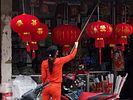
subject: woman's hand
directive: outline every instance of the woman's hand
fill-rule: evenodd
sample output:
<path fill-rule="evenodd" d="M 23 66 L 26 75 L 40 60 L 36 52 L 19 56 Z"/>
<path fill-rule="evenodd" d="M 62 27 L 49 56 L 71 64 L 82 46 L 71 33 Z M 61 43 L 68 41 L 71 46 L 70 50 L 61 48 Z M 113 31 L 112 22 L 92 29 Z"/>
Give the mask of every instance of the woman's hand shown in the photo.
<path fill-rule="evenodd" d="M 75 42 L 75 48 L 78 48 L 78 42 Z"/>

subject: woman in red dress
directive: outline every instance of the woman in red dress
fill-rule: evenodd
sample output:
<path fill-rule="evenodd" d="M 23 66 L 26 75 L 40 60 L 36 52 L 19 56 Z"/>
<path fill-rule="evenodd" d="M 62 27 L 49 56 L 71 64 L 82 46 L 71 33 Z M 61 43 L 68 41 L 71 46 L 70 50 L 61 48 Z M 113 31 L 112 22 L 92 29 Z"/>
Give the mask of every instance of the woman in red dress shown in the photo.
<path fill-rule="evenodd" d="M 46 87 L 45 88 L 42 92 L 42 100 L 50 100 L 50 97 L 52 97 L 52 100 L 60 100 L 61 98 L 61 91 L 62 75 L 62 70 L 63 64 L 68 62 L 74 58 L 77 52 L 78 42 L 75 42 L 75 45 L 73 50 L 72 53 L 66 56 L 58 58 L 58 56 L 57 58 L 58 52 L 57 47 L 53 46 L 52 45 L 49 49 L 48 47 L 48 52 L 49 56 L 48 59 L 44 60 L 42 63 L 41 67 L 42 81 L 43 83 L 48 82 L 49 82 L 49 85 Z"/>

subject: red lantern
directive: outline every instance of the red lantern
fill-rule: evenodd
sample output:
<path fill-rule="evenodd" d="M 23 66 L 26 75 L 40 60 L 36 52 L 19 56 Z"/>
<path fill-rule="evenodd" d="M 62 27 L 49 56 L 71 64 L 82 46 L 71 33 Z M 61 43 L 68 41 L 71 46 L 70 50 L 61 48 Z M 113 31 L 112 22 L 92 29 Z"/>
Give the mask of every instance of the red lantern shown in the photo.
<path fill-rule="evenodd" d="M 19 33 L 26 32 L 34 32 L 36 28 L 38 28 L 40 24 L 40 23 L 37 17 L 36 17 L 32 15 L 26 14 L 22 14 L 20 15 L 19 15 L 13 18 L 10 23 L 13 30 L 14 31 Z"/>
<path fill-rule="evenodd" d="M 104 39 L 105 43 L 106 44 L 110 46 L 111 47 L 115 47 L 116 45 L 117 43 L 118 45 L 118 37 L 116 33 L 114 32 L 115 28 L 115 25 L 112 25 L 113 29 L 113 31 L 109 37 L 107 37 Z"/>
<path fill-rule="evenodd" d="M 113 49 L 117 47 L 116 46 L 118 43 L 118 35 L 117 37 L 116 33 L 112 33 L 110 36 L 104 39 L 105 40 L 105 44 L 109 45 L 111 48 L 112 46 L 111 51 L 111 58 L 113 58 L 114 52 L 113 54 Z"/>
<path fill-rule="evenodd" d="M 88 24 L 86 28 L 86 32 L 88 37 L 95 38 L 96 39 L 95 42 L 95 46 L 96 48 L 100 48 L 104 47 L 104 39 L 103 38 L 110 36 L 112 32 L 112 26 L 109 24 L 105 22 L 99 21 L 95 22 L 90 23 L 92 24 Z"/>
<path fill-rule="evenodd" d="M 18 34 L 24 43 L 25 41 L 26 43 L 26 48 L 27 52 L 30 52 L 30 47 L 28 42 L 31 42 L 32 38 L 31 40 L 31 33 L 29 32 L 24 32 L 22 33 L 18 33 Z"/>
<path fill-rule="evenodd" d="M 106 44 L 110 46 L 111 48 L 112 46 L 111 51 L 111 58 L 114 58 L 114 52 L 113 51 L 116 46 L 118 43 L 118 37 L 115 32 L 114 33 L 115 27 L 117 25 L 112 25 L 113 29 L 113 31 L 110 36 L 104 39 L 105 43 Z"/>
<path fill-rule="evenodd" d="M 24 43 L 25 42 L 31 42 L 32 41 L 31 36 L 31 32 L 21 32 L 23 33 L 18 33 L 18 34 Z"/>
<path fill-rule="evenodd" d="M 38 50 L 38 45 L 36 41 L 31 41 L 30 43 L 30 47 L 32 51 L 32 59 L 36 59 L 34 58 L 36 57 L 35 50 Z"/>
<path fill-rule="evenodd" d="M 122 44 L 122 51 L 124 51 L 124 44 L 127 44 L 127 36 L 131 35 L 133 31 L 133 27 L 132 26 L 128 24 L 123 23 L 121 24 L 117 24 L 115 30 L 116 35 L 117 33 L 119 44 Z"/>
<path fill-rule="evenodd" d="M 37 29 L 36 27 L 36 31 L 32 33 L 32 40 L 36 41 L 40 41 L 45 39 L 48 35 L 48 28 L 46 24 L 40 23 L 40 25 Z"/>
<path fill-rule="evenodd" d="M 36 31 L 32 33 L 32 42 L 30 42 L 30 47 L 32 51 L 32 59 L 34 59 L 36 55 L 35 54 L 35 50 L 38 50 L 38 46 L 37 41 L 39 41 L 43 40 L 47 37 L 48 33 L 48 29 L 47 25 L 46 25 L 42 23 L 40 23 L 40 25 L 36 30 Z"/>
<path fill-rule="evenodd" d="M 110 36 L 104 39 L 105 43 L 106 45 L 107 43 L 110 47 L 114 47 L 117 43 L 118 45 L 118 36 L 114 33 L 113 32 Z"/>
<path fill-rule="evenodd" d="M 62 48 L 66 51 L 64 52 L 70 52 L 66 50 L 70 50 L 70 46 L 74 44 L 74 43 L 77 39 L 80 33 L 80 29 L 77 27 L 73 25 L 69 25 L 65 24 L 67 25 L 60 25 L 53 29 L 52 35 L 52 39 L 54 43 L 58 44 L 60 46 L 65 46 Z"/>
<path fill-rule="evenodd" d="M 15 17 L 12 19 L 10 24 L 11 24 L 12 29 L 16 32 L 18 32 L 19 35 L 23 42 L 26 42 L 26 48 L 28 52 L 30 51 L 30 47 L 28 43 L 29 42 L 31 41 L 31 33 L 35 31 L 35 29 L 39 27 L 40 23 L 37 17 L 36 17 L 32 15 L 26 14 L 23 14 L 19 15 Z"/>
<path fill-rule="evenodd" d="M 100 58 L 100 65 L 101 63 L 101 48 L 105 47 L 104 46 L 104 38 L 110 36 L 112 32 L 112 26 L 108 23 L 101 21 L 96 21 L 98 22 L 93 22 L 87 25 L 86 29 L 86 33 L 88 37 L 95 38 L 95 47 L 98 48 L 99 48 Z"/>
<path fill-rule="evenodd" d="M 31 50 L 38 50 L 38 45 L 36 41 L 32 41 L 31 40 L 30 45 Z"/>

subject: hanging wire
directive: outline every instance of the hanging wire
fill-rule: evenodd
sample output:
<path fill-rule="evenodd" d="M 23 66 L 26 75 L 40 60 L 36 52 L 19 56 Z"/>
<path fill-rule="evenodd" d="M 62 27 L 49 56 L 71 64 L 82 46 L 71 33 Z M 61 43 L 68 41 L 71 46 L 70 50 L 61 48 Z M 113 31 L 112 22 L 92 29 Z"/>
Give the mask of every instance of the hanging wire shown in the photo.
<path fill-rule="evenodd" d="M 31 11 L 31 15 L 34 15 L 35 11 L 35 1 L 32 2 L 32 0 L 30 0 L 31 4 L 30 7 Z M 33 3 L 33 4 L 32 5 L 32 3 Z"/>
<path fill-rule="evenodd" d="M 115 19 L 116 15 L 116 11 L 115 4 L 117 2 L 113 1 L 113 23 L 115 26 L 116 22 L 116 17 Z"/>
<path fill-rule="evenodd" d="M 124 15 L 125 13 L 125 17 L 124 20 L 125 18 L 124 22 L 126 23 L 126 16 L 127 18 L 126 13 L 127 7 L 125 3 L 124 8 L 124 13 L 125 11 Z"/>
<path fill-rule="evenodd" d="M 34 11 L 35 7 L 33 6 L 31 6 L 31 14 L 34 15 Z"/>
<path fill-rule="evenodd" d="M 98 19 L 99 21 L 100 17 L 99 14 L 100 16 L 99 11 L 99 0 L 98 2 L 97 11 L 98 15 Z"/>
<path fill-rule="evenodd" d="M 23 13 L 25 13 L 25 3 L 24 2 L 26 1 L 22 0 L 22 5 Z"/>
<path fill-rule="evenodd" d="M 68 12 L 69 14 L 68 4 L 67 2 L 67 25 L 68 23 L 69 17 Z"/>
<path fill-rule="evenodd" d="M 35 13 L 35 7 L 33 7 L 33 16 Z"/>
<path fill-rule="evenodd" d="M 31 15 L 33 15 L 33 9 L 31 5 L 30 9 L 31 7 Z"/>
<path fill-rule="evenodd" d="M 64 5 L 64 22 L 65 20 L 65 14 L 66 16 L 65 11 L 65 2 Z"/>
<path fill-rule="evenodd" d="M 68 12 L 69 12 L 68 9 L 69 11 L 68 6 L 68 2 L 64 2 L 64 20 L 65 24 L 68 24 L 69 15 Z"/>

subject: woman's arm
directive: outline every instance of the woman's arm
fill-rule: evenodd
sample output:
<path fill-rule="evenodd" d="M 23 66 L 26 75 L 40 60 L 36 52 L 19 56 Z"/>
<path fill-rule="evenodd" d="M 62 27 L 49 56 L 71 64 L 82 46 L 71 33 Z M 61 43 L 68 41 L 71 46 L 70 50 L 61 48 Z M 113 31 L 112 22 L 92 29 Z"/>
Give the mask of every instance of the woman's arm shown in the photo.
<path fill-rule="evenodd" d="M 63 63 L 64 63 L 68 62 L 74 58 L 77 52 L 78 42 L 75 42 L 75 46 L 74 49 L 71 54 L 68 55 L 60 58 L 60 62 Z"/>

